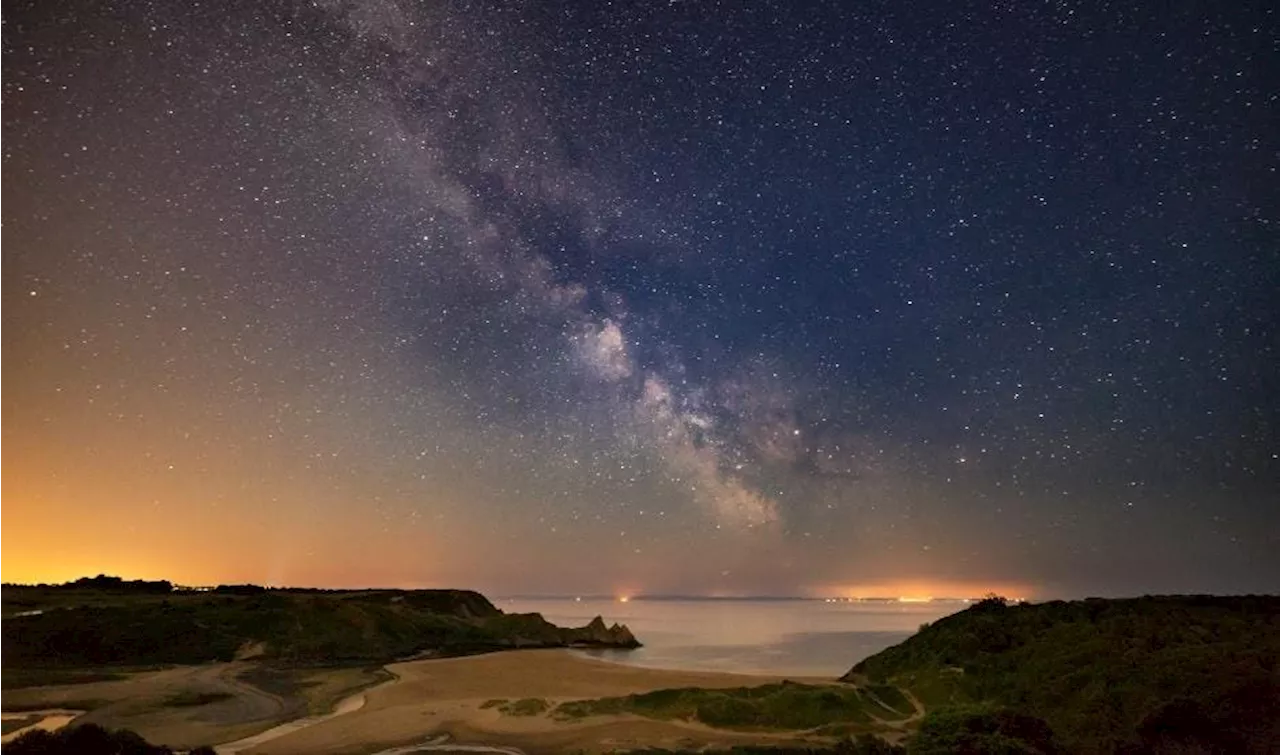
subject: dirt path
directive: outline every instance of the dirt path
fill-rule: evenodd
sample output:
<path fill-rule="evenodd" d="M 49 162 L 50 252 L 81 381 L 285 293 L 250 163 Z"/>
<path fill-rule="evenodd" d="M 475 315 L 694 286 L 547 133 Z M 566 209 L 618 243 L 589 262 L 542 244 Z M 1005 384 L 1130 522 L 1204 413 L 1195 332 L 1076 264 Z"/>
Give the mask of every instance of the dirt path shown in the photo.
<path fill-rule="evenodd" d="M 886 719 L 872 713 L 868 714 L 879 723 L 896 728 L 902 728 L 921 719 L 924 714 L 924 707 L 916 697 L 907 689 L 900 687 L 895 687 L 908 701 L 912 706 L 912 712 L 906 718 L 892 719 Z M 868 688 L 861 688 L 860 693 L 889 712 L 901 712 L 884 702 Z"/>
<path fill-rule="evenodd" d="M 914 695 L 910 690 L 900 687 L 898 688 L 911 703 L 914 708 L 912 715 L 906 719 L 902 720 L 899 724 L 904 725 L 920 720 L 925 714 L 925 706 Z"/>

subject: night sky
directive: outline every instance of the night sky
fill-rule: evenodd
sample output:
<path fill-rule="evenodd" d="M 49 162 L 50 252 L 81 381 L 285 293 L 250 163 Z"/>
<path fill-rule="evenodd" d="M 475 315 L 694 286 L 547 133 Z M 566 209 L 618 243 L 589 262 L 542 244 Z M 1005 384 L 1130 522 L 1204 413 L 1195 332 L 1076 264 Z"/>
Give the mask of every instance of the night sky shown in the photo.
<path fill-rule="evenodd" d="M 3 574 L 6 581 L 60 580 L 102 572 L 196 583 L 474 587 L 493 594 L 1004 594 L 1041 596 L 1280 591 L 1280 12 L 1273 3 L 875 2 L 668 3 L 268 2 L 5 2 L 3 41 Z"/>

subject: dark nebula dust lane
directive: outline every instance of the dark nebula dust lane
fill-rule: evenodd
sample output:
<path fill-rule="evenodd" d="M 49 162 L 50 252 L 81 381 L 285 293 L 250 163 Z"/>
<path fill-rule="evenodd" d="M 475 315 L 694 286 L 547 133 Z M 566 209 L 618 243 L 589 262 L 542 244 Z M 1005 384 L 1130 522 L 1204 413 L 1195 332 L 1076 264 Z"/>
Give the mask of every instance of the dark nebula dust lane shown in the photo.
<path fill-rule="evenodd" d="M 1264 2 L 1140 11 L 1104 3 L 986 4 L 430 3 L 358 0 L 213 4 L 15 2 L 5 7 L 3 106 L 4 579 L 56 581 L 99 571 L 188 582 L 475 587 L 499 593 L 576 593 L 1041 595 L 1280 590 L 1280 277 L 1277 11 Z"/>

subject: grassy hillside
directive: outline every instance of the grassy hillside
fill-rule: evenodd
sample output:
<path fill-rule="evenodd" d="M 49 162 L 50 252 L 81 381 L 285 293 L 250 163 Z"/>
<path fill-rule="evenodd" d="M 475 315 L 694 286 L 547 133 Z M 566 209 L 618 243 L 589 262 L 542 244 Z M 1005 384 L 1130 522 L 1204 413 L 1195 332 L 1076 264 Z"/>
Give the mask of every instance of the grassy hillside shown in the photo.
<path fill-rule="evenodd" d="M 887 683 L 910 690 L 930 711 L 963 710 L 972 705 L 999 706 L 1044 719 L 1067 751 L 1108 752 L 1130 748 L 1136 751 L 1172 750 L 1192 743 L 1211 751 L 1272 752 L 1280 740 L 1280 598 L 1188 596 L 1007 605 L 993 598 L 924 628 L 906 641 L 860 662 L 845 676 L 845 681 Z"/>
<path fill-rule="evenodd" d="M 112 589 L 5 586 L 4 593 L 3 649 L 6 679 L 17 679 L 25 667 L 49 669 L 199 663 L 248 655 L 293 664 L 382 662 L 422 653 L 452 655 L 520 647 L 550 647 L 578 644 L 627 646 L 635 641 L 624 628 L 608 629 L 600 622 L 578 629 L 557 628 L 536 614 L 505 614 L 476 592 L 453 590 L 332 592 L 328 591 L 272 590 L 243 586 L 210 592 L 157 592 Z"/>
<path fill-rule="evenodd" d="M 779 684 L 726 689 L 677 688 L 611 698 L 566 702 L 556 708 L 554 715 L 563 719 L 630 713 L 658 719 L 694 720 L 719 728 L 750 730 L 813 730 L 817 733 L 843 734 L 853 729 L 866 731 L 884 727 L 877 725 L 909 719 L 915 708 L 894 689 L 896 708 L 865 689 L 784 682 Z"/>

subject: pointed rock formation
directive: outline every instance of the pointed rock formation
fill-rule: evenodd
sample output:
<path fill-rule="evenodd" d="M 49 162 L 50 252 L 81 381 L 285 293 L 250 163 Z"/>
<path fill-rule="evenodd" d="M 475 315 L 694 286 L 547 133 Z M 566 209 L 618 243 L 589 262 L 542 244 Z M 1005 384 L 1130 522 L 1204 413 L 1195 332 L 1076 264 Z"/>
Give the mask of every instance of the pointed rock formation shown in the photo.
<path fill-rule="evenodd" d="M 577 646 L 630 648 L 636 648 L 641 646 L 629 629 L 624 625 L 616 623 L 608 627 L 601 616 L 597 616 L 589 624 L 584 627 L 568 630 L 568 643 Z"/>

